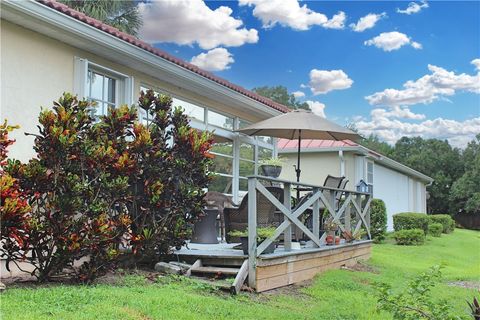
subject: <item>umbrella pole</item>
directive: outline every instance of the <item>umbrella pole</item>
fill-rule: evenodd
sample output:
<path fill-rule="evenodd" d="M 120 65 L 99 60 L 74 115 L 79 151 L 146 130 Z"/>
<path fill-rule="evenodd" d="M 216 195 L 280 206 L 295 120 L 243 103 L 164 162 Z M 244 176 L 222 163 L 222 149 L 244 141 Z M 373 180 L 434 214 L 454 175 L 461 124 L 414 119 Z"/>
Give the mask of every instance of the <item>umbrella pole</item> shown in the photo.
<path fill-rule="evenodd" d="M 298 148 L 297 161 L 296 174 L 297 182 L 300 182 L 301 169 L 300 168 L 300 160 L 301 142 L 301 129 L 299 130 L 298 143 Z M 297 186 L 297 200 L 299 200 L 300 196 L 300 192 L 298 184 Z"/>

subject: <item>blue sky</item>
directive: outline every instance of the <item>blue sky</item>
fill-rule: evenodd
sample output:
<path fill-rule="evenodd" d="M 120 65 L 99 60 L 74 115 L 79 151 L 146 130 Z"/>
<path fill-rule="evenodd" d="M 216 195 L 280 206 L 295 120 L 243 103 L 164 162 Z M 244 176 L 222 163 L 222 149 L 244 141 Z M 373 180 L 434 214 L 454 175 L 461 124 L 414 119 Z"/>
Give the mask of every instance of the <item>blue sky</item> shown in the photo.
<path fill-rule="evenodd" d="M 363 134 L 374 133 L 387 142 L 393 143 L 403 135 L 417 135 L 447 139 L 454 145 L 462 146 L 480 131 L 480 59 L 480 36 L 480 2 L 438 1 L 423 2 L 303 1 L 290 0 L 261 2 L 257 0 L 223 1 L 182 1 L 165 0 L 142 5 L 141 10 L 146 22 L 142 37 L 156 46 L 184 59 L 210 70 L 220 76 L 245 87 L 284 85 L 292 92 L 299 91 L 299 99 L 311 103 L 317 113 L 324 113 L 328 119 L 344 124 L 354 122 Z M 352 25 L 369 14 L 376 16 L 373 23 L 367 23 L 355 32 Z M 416 81 L 411 89 L 405 91 L 403 85 L 408 81 Z M 160 28 L 171 33 L 159 32 Z M 319 71 L 312 76 L 312 70 Z"/>

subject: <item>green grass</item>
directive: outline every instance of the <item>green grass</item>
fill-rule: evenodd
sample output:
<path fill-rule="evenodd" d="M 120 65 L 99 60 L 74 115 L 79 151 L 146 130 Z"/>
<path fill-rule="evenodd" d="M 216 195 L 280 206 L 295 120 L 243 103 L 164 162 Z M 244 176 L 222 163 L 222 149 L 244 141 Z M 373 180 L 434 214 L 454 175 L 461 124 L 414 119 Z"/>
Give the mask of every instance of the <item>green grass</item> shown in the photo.
<path fill-rule="evenodd" d="M 458 287 L 447 286 L 446 282 L 459 280 L 480 281 L 480 233 L 471 231 L 457 229 L 453 234 L 444 235 L 440 238 L 430 238 L 424 246 L 414 247 L 397 246 L 390 243 L 374 245 L 372 259 L 367 263 L 378 273 L 335 270 L 319 275 L 311 285 L 298 291 L 287 291 L 283 294 L 250 294 L 246 293 L 233 297 L 217 291 L 208 285 L 190 279 L 165 281 L 157 283 L 149 283 L 141 276 L 126 276 L 119 285 L 72 286 L 50 286 L 39 288 L 11 288 L 0 296 L 1 307 L 0 316 L 1 320 L 45 319 L 214 319 L 391 319 L 389 314 L 375 312 L 376 301 L 372 285 L 376 282 L 388 282 L 398 289 L 404 286 L 406 282 L 417 274 L 436 264 L 443 264 L 444 283 L 435 287 L 433 294 L 436 299 L 448 299 L 458 314 L 468 319 L 465 300 L 476 294 L 475 290 Z"/>

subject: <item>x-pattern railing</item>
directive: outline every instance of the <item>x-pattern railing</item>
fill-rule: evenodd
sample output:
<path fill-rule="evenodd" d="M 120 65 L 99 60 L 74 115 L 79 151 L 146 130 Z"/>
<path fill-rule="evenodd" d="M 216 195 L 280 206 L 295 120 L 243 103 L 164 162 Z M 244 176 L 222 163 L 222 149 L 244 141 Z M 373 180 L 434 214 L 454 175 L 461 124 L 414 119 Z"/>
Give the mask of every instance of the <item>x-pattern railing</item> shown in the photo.
<path fill-rule="evenodd" d="M 370 240 L 370 205 L 372 198 L 371 194 L 353 191 L 306 184 L 260 176 L 250 176 L 248 182 L 248 230 L 249 252 L 249 283 L 252 288 L 255 284 L 255 273 L 256 259 L 274 242 L 283 234 L 284 238 L 284 247 L 286 251 L 291 250 L 292 236 L 292 227 L 298 227 L 318 248 L 324 244 L 327 235 L 325 232 L 320 238 L 320 208 L 325 208 L 329 216 L 342 232 L 350 231 L 354 234 L 360 231 L 363 225 Z M 276 229 L 273 235 L 257 245 L 257 191 L 267 198 L 284 216 L 284 220 Z M 291 208 L 291 186 L 311 190 L 307 199 L 295 207 Z M 282 204 L 260 181 L 266 181 L 277 184 L 282 184 L 284 189 L 284 200 Z M 312 226 L 311 230 L 300 220 L 300 216 L 309 209 L 312 211 Z M 356 219 L 356 225 L 352 230 L 352 209 Z M 343 194 L 343 198 L 336 203 L 339 193 Z"/>

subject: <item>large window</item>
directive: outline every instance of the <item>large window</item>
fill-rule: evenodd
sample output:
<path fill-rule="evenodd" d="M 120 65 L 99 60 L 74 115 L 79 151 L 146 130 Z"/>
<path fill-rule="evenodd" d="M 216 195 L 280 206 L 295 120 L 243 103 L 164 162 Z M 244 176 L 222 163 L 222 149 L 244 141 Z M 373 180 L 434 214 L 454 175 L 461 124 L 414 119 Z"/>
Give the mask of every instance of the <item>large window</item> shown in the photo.
<path fill-rule="evenodd" d="M 109 107 L 117 107 L 122 104 L 129 104 L 133 103 L 133 97 L 132 93 L 133 89 L 133 78 L 115 71 L 82 58 L 75 57 L 74 69 L 74 91 L 81 98 L 85 98 L 96 103 L 95 116 L 106 115 Z"/>
<path fill-rule="evenodd" d="M 214 156 L 213 163 L 209 170 L 215 175 L 208 186 L 208 190 L 233 195 L 235 203 L 239 201 L 239 197 L 245 194 L 248 188 L 248 176 L 256 174 L 258 169 L 258 161 L 272 157 L 274 153 L 273 139 L 269 137 L 248 137 L 234 132 L 234 130 L 248 126 L 252 122 L 226 114 L 210 108 L 205 105 L 197 104 L 193 101 L 187 101 L 185 99 L 174 96 L 172 98 L 174 107 L 181 107 L 191 120 L 191 126 L 199 130 L 208 130 L 214 132 L 214 143 L 211 152 Z M 145 85 L 140 88 L 144 90 L 151 88 L 156 92 L 169 93 L 149 85 Z M 144 119 L 148 120 L 144 114 Z"/>
<path fill-rule="evenodd" d="M 93 70 L 88 70 L 87 82 L 87 86 L 88 94 L 87 98 L 92 101 L 96 103 L 97 106 L 95 114 L 98 115 L 104 115 L 108 112 L 108 107 L 115 107 L 117 100 L 116 96 L 117 88 L 117 82 L 118 80 L 112 77 Z"/>
<path fill-rule="evenodd" d="M 374 162 L 369 160 L 370 161 L 367 161 L 367 181 L 366 181 L 369 185 L 373 185 L 374 173 Z"/>
<path fill-rule="evenodd" d="M 232 140 L 226 139 L 219 136 L 215 136 L 214 144 L 211 149 L 211 153 L 215 156 L 213 160 L 213 166 L 210 171 L 214 173 L 214 177 L 209 186 L 209 191 L 216 191 L 228 194 L 233 194 L 234 162 L 234 144 Z"/>
<path fill-rule="evenodd" d="M 240 142 L 239 150 L 239 191 L 248 191 L 248 181 L 247 177 L 255 174 L 255 145 L 243 142 Z"/>

